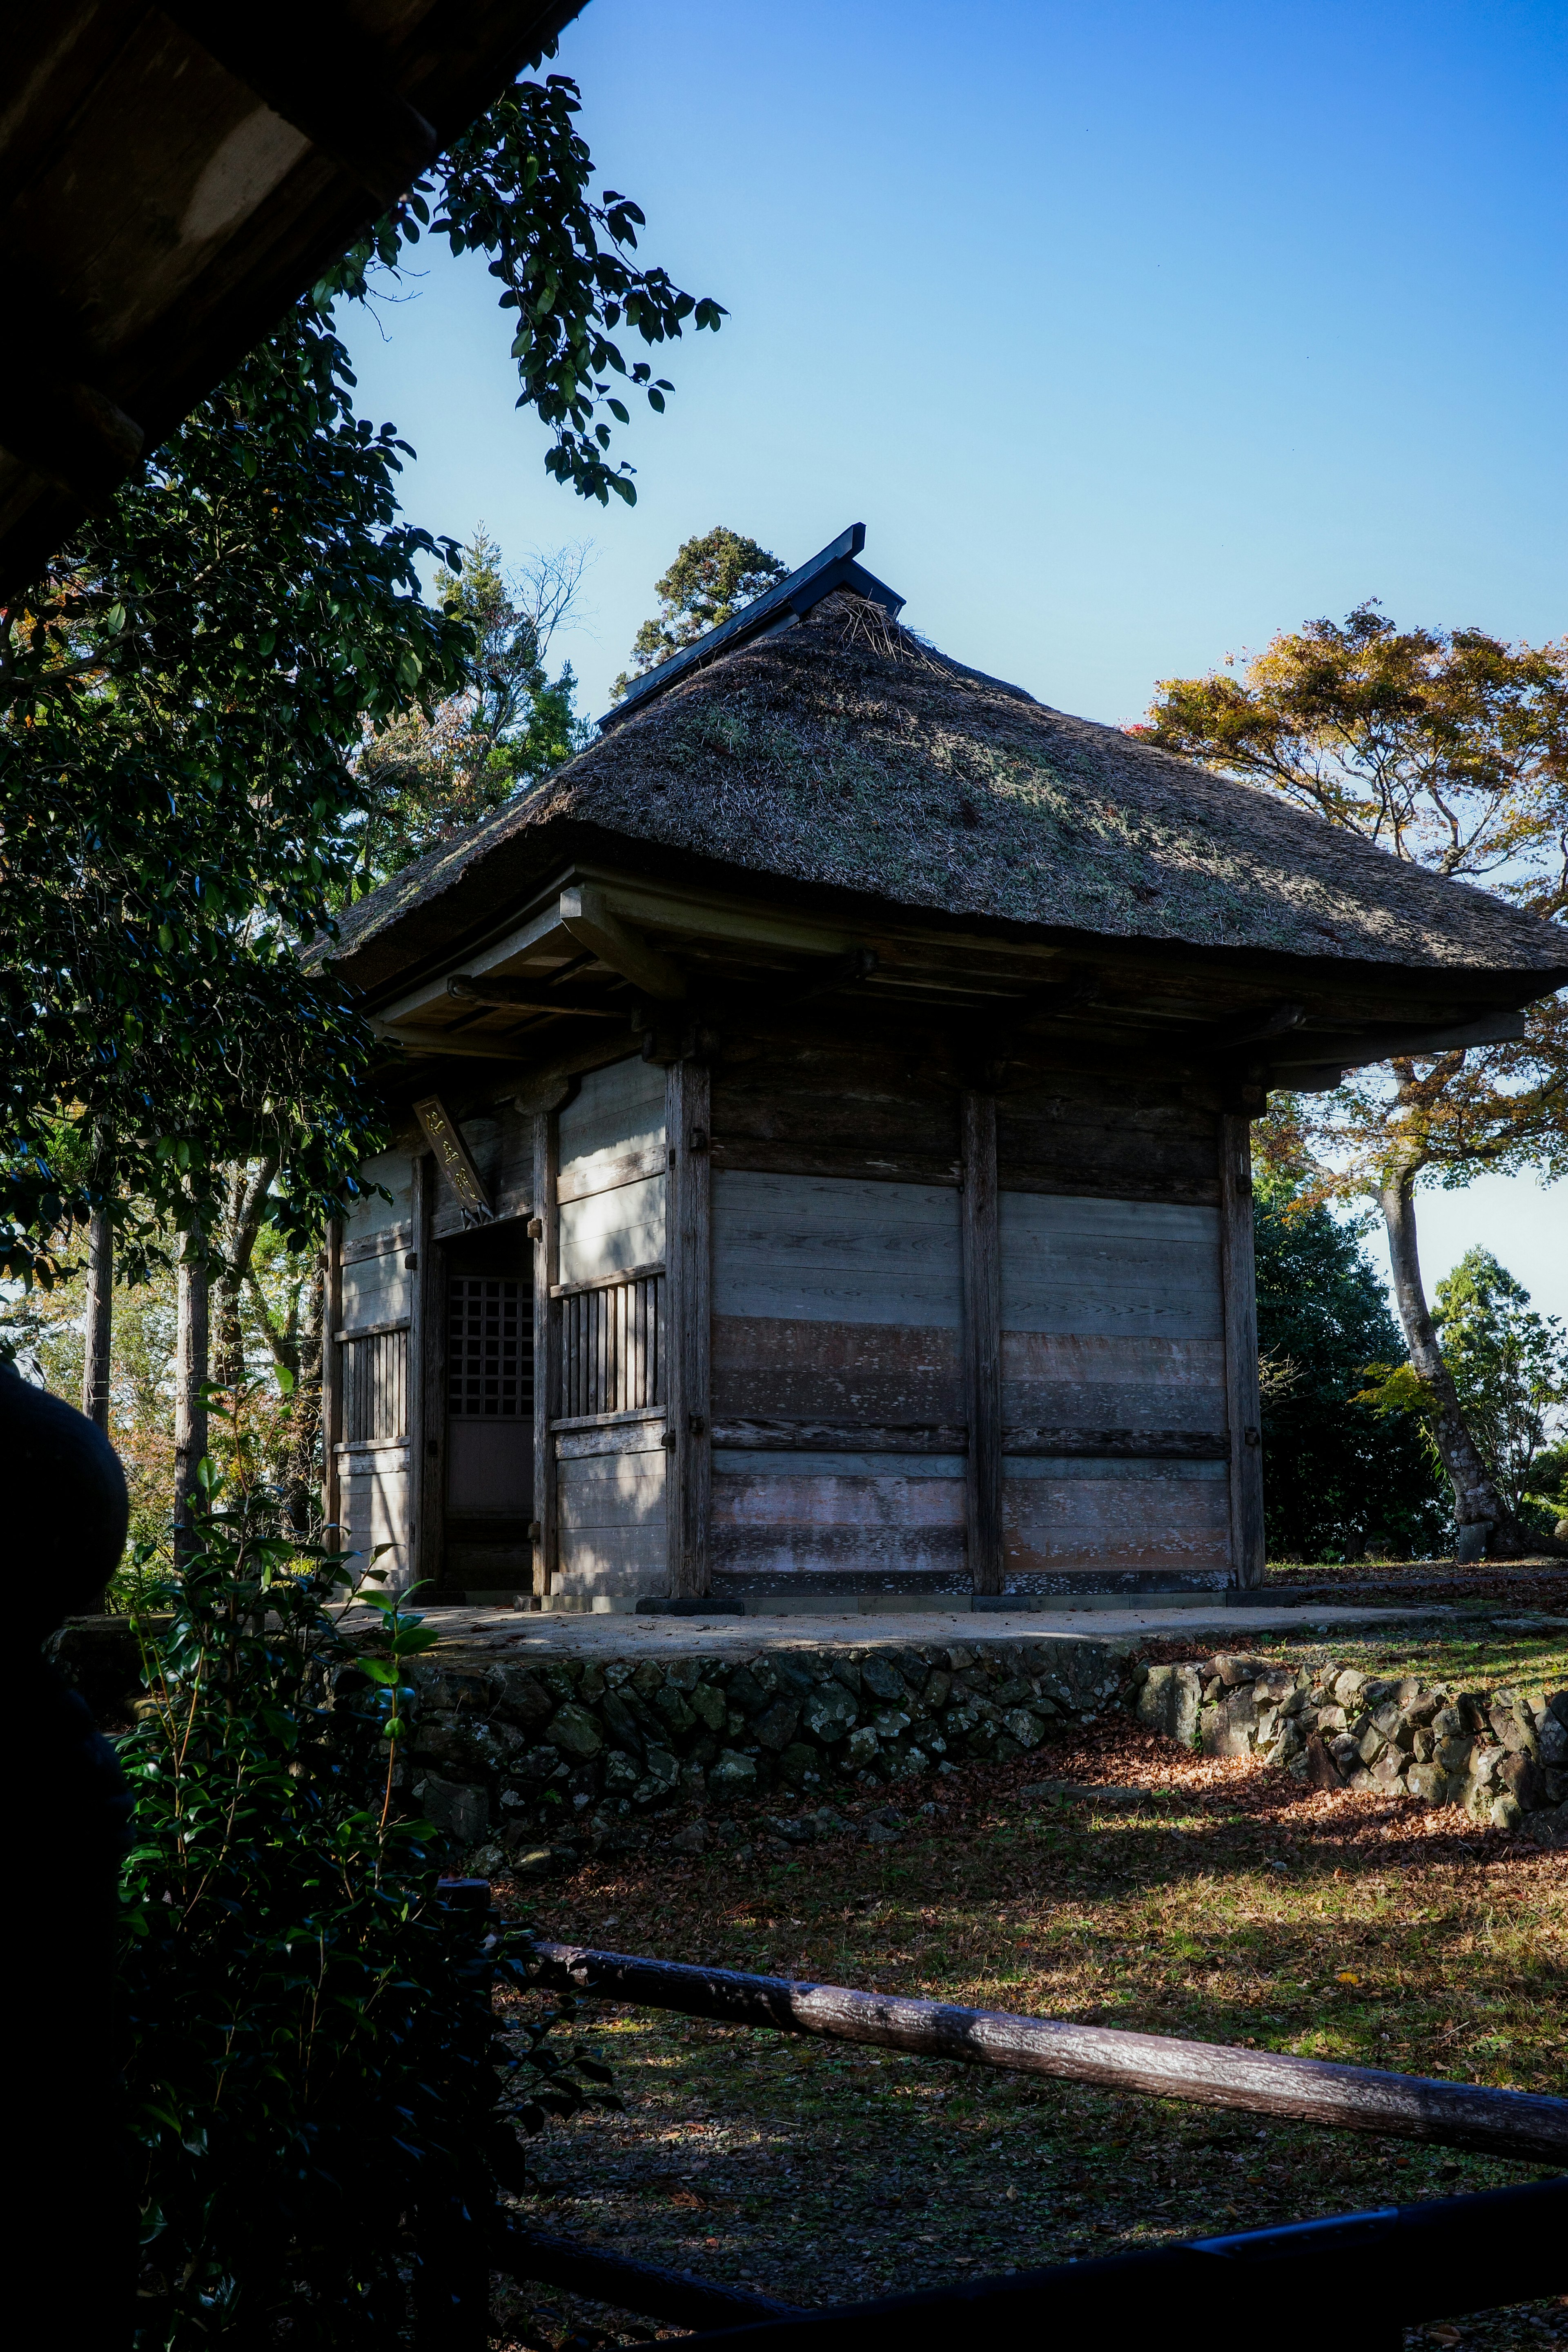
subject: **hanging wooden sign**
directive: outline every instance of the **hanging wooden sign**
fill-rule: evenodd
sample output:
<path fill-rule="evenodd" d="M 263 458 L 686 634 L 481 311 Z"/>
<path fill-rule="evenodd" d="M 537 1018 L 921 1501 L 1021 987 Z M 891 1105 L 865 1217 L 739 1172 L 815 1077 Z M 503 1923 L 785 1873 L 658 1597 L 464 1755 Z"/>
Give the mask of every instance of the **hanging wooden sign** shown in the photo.
<path fill-rule="evenodd" d="M 463 1209 L 484 1217 L 494 1216 L 493 1205 L 468 1150 L 458 1129 L 438 1096 L 432 1095 L 412 1106 L 435 1151 L 439 1167 Z"/>

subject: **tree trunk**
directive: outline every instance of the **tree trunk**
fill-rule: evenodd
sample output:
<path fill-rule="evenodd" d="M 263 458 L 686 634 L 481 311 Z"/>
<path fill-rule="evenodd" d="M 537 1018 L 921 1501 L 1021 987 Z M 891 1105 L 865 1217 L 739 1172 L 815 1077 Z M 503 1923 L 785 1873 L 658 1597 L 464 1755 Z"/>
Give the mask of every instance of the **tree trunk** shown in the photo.
<path fill-rule="evenodd" d="M 266 1156 L 247 1177 L 244 1162 L 236 1166 L 231 1178 L 224 1268 L 217 1280 L 214 1378 L 218 1385 L 233 1390 L 245 1381 L 246 1366 L 243 1328 L 240 1317 L 240 1297 L 252 1260 L 269 1188 L 279 1164 L 278 1154 Z"/>
<path fill-rule="evenodd" d="M 1486 1553 L 1501 1558 L 1522 1557 L 1531 1548 L 1490 1475 L 1467 1427 L 1453 1379 L 1444 1360 L 1426 1298 L 1419 1264 L 1414 1197 L 1415 1171 L 1403 1171 L 1382 1187 L 1381 1202 L 1388 1235 L 1395 1296 L 1413 1368 L 1437 1404 L 1434 1436 L 1453 1491 L 1462 1551 L 1466 1528 L 1482 1528 Z"/>
<path fill-rule="evenodd" d="M 112 1218 L 106 1206 L 93 1212 L 89 1226 L 89 1247 L 86 1291 L 82 1412 L 106 1436 L 109 1431 L 112 1313 L 113 1248 Z"/>
<path fill-rule="evenodd" d="M 326 1283 L 325 1251 L 319 1254 L 310 1288 L 298 1343 L 298 1380 L 293 1395 L 287 1501 L 291 1529 L 302 1539 L 310 1538 L 318 1517 L 321 1482 L 318 1457 L 322 1426 L 321 1371 L 323 1356 Z"/>
<path fill-rule="evenodd" d="M 176 1560 L 185 1558 L 192 1547 L 184 1531 L 189 1511 L 199 1492 L 195 1471 L 207 1448 L 207 1413 L 200 1394 L 208 1376 L 209 1339 L 209 1284 L 205 1258 L 185 1256 L 178 1266 L 176 1381 L 174 1441 L 174 1516 Z M 204 1251 L 205 1238 L 198 1225 L 188 1237 L 187 1250 Z"/>
<path fill-rule="evenodd" d="M 243 1381 L 245 1371 L 244 1339 L 239 1310 L 243 1269 L 237 1267 L 245 1192 L 245 1171 L 242 1163 L 231 1171 L 225 1239 L 226 1262 L 215 1285 L 213 1324 L 213 1379 L 222 1388 L 234 1389 Z"/>

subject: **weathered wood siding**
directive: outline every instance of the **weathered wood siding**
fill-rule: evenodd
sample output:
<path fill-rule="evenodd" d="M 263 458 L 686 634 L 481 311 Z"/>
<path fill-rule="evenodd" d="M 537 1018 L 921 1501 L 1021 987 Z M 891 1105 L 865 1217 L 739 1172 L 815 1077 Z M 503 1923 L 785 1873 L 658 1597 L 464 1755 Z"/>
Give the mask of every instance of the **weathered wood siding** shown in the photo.
<path fill-rule="evenodd" d="M 553 1302 L 559 1381 L 549 1416 L 555 1486 L 554 1591 L 586 1605 L 668 1590 L 663 1388 L 666 1214 L 665 1071 L 637 1057 L 588 1074 L 558 1118 L 556 1178 L 558 1274 Z"/>
<path fill-rule="evenodd" d="M 1161 1441 L 1196 1451 L 1209 1438 L 1217 1454 L 1226 1425 L 1226 1366 L 1218 1209 L 1205 1206 L 1003 1191 L 1000 1221 L 1006 1583 L 1044 1576 L 1152 1571 L 1222 1575 L 1228 1562 L 1229 1488 L 1225 1461 L 1084 1457 L 1097 1442 L 1123 1450 Z"/>
<path fill-rule="evenodd" d="M 712 1417 L 721 1439 L 713 1457 L 712 1555 L 715 1572 L 770 1580 L 812 1573 L 879 1580 L 890 1574 L 963 1574 L 963 1485 L 948 1468 L 857 1446 L 854 1423 L 904 1429 L 917 1444 L 921 1431 L 963 1422 L 959 1197 L 954 1187 L 715 1168 L 713 1175 Z M 737 1423 L 846 1423 L 843 1447 L 805 1454 L 724 1445 L 724 1432 Z"/>
<path fill-rule="evenodd" d="M 355 1570 L 367 1566 L 369 1550 L 383 1544 L 393 1547 L 377 1564 L 399 1589 L 412 1580 L 413 1517 L 408 1437 L 410 1393 L 408 1333 L 413 1304 L 413 1276 L 404 1261 L 414 1246 L 412 1150 L 383 1153 L 364 1165 L 365 1183 L 383 1187 L 394 1196 L 390 1203 L 367 1191 L 342 1223 L 338 1280 L 338 1320 L 329 1340 L 335 1352 L 340 1433 L 334 1447 L 337 1493 L 345 1542 L 360 1555 Z"/>
<path fill-rule="evenodd" d="M 1217 1117 L 1173 1086 L 1079 1074 L 1061 1074 L 997 1098 L 997 1145 L 1000 1184 L 1008 1190 L 1193 1205 L 1218 1206 Z"/>
<path fill-rule="evenodd" d="M 844 1034 L 842 1013 L 827 1015 L 817 1034 L 784 1033 L 750 1041 L 744 1056 L 727 1056 L 713 1073 L 711 1108 L 714 1170 L 766 1171 L 956 1184 L 959 1173 L 958 1096 L 950 1077 L 928 1064 L 921 1048 L 879 1034 L 857 1039 Z"/>
<path fill-rule="evenodd" d="M 584 1602 L 664 1593 L 668 1580 L 666 1519 L 667 1453 L 663 1444 L 662 1415 L 593 1431 L 562 1432 L 555 1438 L 561 1591 Z"/>

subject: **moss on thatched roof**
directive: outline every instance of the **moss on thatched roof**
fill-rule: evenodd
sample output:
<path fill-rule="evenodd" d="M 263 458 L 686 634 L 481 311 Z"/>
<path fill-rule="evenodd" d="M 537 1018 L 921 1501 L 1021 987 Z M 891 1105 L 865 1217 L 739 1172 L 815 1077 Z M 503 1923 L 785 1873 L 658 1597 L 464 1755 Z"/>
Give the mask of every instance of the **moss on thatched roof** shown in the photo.
<path fill-rule="evenodd" d="M 1266 793 L 1038 702 L 1021 690 L 952 663 L 862 600 L 837 593 L 785 633 L 756 639 L 689 673 L 533 792 L 439 846 L 350 912 L 335 955 L 368 987 L 544 882 L 567 856 L 619 841 L 745 875 L 867 895 L 894 908 L 1118 939 L 1441 971 L 1480 970 L 1549 976 L 1568 963 L 1562 933 L 1482 892 L 1401 862 Z"/>

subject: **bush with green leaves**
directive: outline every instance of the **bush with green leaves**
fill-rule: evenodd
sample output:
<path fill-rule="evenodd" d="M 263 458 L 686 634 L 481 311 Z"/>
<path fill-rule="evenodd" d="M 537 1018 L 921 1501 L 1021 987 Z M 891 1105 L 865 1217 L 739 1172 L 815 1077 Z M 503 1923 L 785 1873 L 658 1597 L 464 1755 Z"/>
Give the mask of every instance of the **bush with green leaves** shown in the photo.
<path fill-rule="evenodd" d="M 1554 1436 L 1560 1437 L 1568 1400 L 1568 1331 L 1559 1318 L 1543 1317 L 1531 1307 L 1530 1293 L 1488 1249 L 1478 1245 L 1437 1285 L 1434 1318 L 1444 1359 L 1453 1376 L 1468 1426 L 1494 1481 L 1521 1522 L 1537 1535 L 1549 1534 L 1557 1517 L 1549 1458 Z"/>
<path fill-rule="evenodd" d="M 1262 1410 L 1267 1544 L 1271 1559 L 1312 1559 L 1430 1552 L 1445 1547 L 1448 1517 L 1445 1486 L 1415 1408 L 1385 1412 L 1363 1394 L 1370 1368 L 1401 1349 L 1401 1338 L 1376 1272 L 1365 1255 L 1362 1228 L 1324 1206 L 1302 1204 L 1291 1181 L 1270 1171 L 1258 1172 L 1256 1242 L 1258 1330 L 1267 1375 Z"/>
<path fill-rule="evenodd" d="M 143 2250 L 136 2342 L 142 2350 L 222 2341 L 351 2347 L 398 2340 L 422 2259 L 457 2210 L 481 2219 L 521 2178 L 521 2135 L 609 2095 L 605 2069 L 580 2046 L 558 2044 L 571 2008 L 493 2012 L 490 1985 L 526 1987 L 529 1936 L 444 1903 L 430 1825 L 398 1815 L 409 1660 L 436 1636 L 367 1570 L 351 1597 L 379 1613 L 380 1633 L 367 1645 L 344 1629 L 346 1556 L 302 1549 L 282 1534 L 278 1496 L 251 1480 L 238 1428 L 226 1480 L 206 1462 L 181 1566 L 138 1613 L 148 1694 L 121 1754 L 135 1796 L 134 1840 L 124 1874 L 122 1975 L 130 2104 L 137 2153 Z M 216 1397 L 214 1407 L 237 1423 L 244 1407 Z"/>

